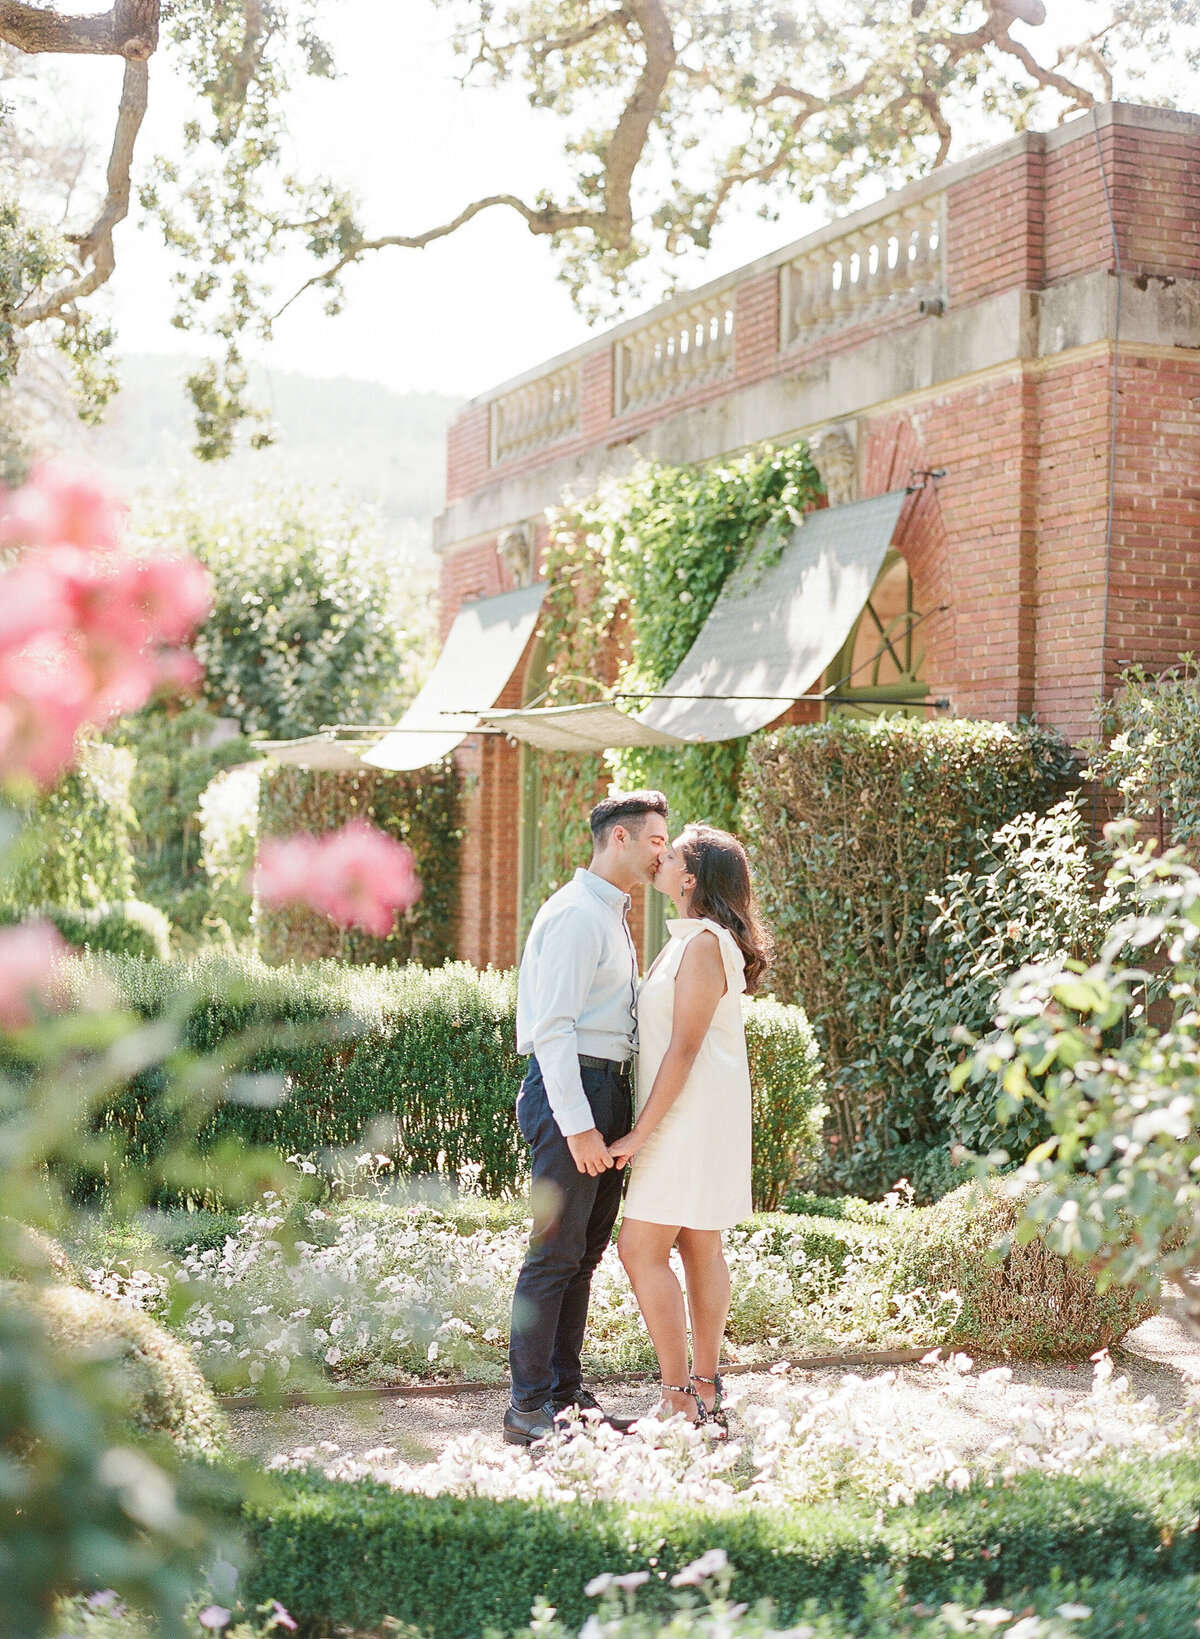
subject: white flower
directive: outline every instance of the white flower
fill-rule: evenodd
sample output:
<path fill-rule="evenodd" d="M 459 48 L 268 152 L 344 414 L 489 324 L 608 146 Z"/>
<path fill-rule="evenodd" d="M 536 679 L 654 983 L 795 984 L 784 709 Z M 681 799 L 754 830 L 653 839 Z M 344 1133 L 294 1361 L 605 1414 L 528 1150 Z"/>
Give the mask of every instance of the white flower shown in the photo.
<path fill-rule="evenodd" d="M 612 1577 L 611 1586 L 627 1591 L 634 1591 L 650 1580 L 650 1572 L 646 1570 L 637 1570 Z"/>
<path fill-rule="evenodd" d="M 607 1592 L 613 1584 L 613 1577 L 611 1573 L 602 1573 L 589 1581 L 585 1586 L 585 1596 L 591 1598 L 600 1596 Z"/>
<path fill-rule="evenodd" d="M 1056 1614 L 1066 1620 L 1084 1620 L 1092 1616 L 1092 1607 L 1077 1603 L 1067 1602 L 1056 1607 Z"/>

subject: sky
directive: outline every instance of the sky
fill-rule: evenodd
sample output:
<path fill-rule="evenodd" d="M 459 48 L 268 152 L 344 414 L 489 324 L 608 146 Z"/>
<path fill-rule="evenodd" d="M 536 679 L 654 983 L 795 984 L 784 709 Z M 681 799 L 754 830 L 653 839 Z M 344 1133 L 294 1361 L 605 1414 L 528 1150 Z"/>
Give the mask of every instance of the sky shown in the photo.
<path fill-rule="evenodd" d="M 340 0 L 324 13 L 341 76 L 332 82 L 308 82 L 291 104 L 288 141 L 299 169 L 331 174 L 360 195 L 369 233 L 415 232 L 444 221 L 472 198 L 497 190 L 531 197 L 558 176 L 554 116 L 531 110 L 518 88 L 461 88 L 456 77 L 461 70 L 446 41 L 447 17 L 425 0 Z M 389 250 L 375 254 L 347 274 L 348 304 L 340 317 L 325 317 L 319 292 L 305 294 L 277 323 L 270 347 L 253 350 L 268 367 L 326 377 L 344 375 L 383 383 L 396 391 L 427 390 L 471 397 L 583 340 L 591 333 L 559 281 L 548 240 L 534 238 L 514 212 L 494 209 L 426 251 Z M 171 327 L 170 261 L 153 232 L 131 220 L 117 231 L 118 268 L 107 297 L 122 352 L 202 352 L 204 343 Z M 811 230 L 825 220 L 817 210 L 796 206 L 768 224 L 745 208 L 728 219 L 707 258 L 695 257 L 683 270 L 683 284 L 695 287 Z M 54 65 L 80 123 L 93 134 L 99 156 L 106 154 L 120 81 L 121 64 L 103 59 L 59 58 Z M 152 61 L 150 109 L 139 143 L 135 177 L 156 152 L 171 151 L 188 105 L 186 89 L 172 76 L 168 50 Z M 1056 26 L 1069 28 L 1082 0 L 1060 0 L 1051 8 Z M 297 259 L 291 283 L 298 284 L 313 266 Z"/>

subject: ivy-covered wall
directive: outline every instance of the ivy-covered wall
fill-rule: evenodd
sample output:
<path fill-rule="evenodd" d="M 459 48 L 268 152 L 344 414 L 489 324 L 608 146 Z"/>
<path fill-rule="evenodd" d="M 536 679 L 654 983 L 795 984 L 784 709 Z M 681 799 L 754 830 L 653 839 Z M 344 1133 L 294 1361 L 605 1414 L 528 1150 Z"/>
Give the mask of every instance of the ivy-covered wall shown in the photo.
<path fill-rule="evenodd" d="M 434 967 L 454 958 L 460 879 L 461 838 L 460 780 L 450 758 L 410 773 L 365 770 L 339 774 L 278 765 L 263 774 L 259 790 L 258 839 L 304 832 L 321 834 L 338 828 L 352 818 L 362 818 L 411 847 L 422 884 L 422 897 L 397 923 L 387 938 L 379 941 L 359 929 L 341 929 L 323 917 L 296 907 L 275 911 L 256 906 L 255 925 L 259 953 L 268 962 L 308 961 L 329 957 L 373 965 L 413 961 Z"/>
<path fill-rule="evenodd" d="M 823 488 L 805 442 L 779 449 L 764 445 L 738 458 L 695 468 L 643 461 L 627 477 L 612 481 L 589 500 L 563 507 L 553 515 L 544 565 L 547 587 L 540 632 L 544 647 L 546 706 L 598 699 L 598 686 L 615 683 L 621 693 L 654 692 L 665 684 L 689 651 L 728 576 L 752 544 L 782 539 L 803 513 L 818 504 Z M 527 910 L 564 882 L 576 865 L 586 863 L 586 831 L 563 820 L 585 812 L 611 781 L 625 788 L 652 786 L 667 792 L 674 828 L 694 819 L 734 828 L 744 740 L 709 746 L 609 752 L 605 757 L 541 753 L 530 776 L 540 787 L 537 868 L 527 883 Z"/>

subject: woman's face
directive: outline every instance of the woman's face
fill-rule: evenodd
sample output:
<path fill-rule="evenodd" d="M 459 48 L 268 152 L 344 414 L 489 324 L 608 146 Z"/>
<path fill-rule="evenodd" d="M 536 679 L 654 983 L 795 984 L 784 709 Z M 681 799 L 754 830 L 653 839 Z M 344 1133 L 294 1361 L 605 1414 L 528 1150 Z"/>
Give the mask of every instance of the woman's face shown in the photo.
<path fill-rule="evenodd" d="M 686 863 L 682 847 L 683 833 L 670 844 L 663 857 L 654 879 L 654 886 L 681 908 L 689 897 L 694 883 L 694 879 Z"/>

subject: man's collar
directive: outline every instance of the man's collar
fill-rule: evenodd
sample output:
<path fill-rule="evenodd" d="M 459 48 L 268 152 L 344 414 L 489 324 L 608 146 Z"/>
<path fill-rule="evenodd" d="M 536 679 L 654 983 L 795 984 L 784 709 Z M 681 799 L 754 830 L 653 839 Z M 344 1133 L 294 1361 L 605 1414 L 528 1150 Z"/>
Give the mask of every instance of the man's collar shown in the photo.
<path fill-rule="evenodd" d="M 629 895 L 596 873 L 584 868 L 576 868 L 574 881 L 581 882 L 604 902 L 617 910 L 623 911 L 632 903 Z"/>

